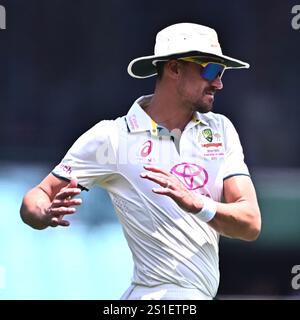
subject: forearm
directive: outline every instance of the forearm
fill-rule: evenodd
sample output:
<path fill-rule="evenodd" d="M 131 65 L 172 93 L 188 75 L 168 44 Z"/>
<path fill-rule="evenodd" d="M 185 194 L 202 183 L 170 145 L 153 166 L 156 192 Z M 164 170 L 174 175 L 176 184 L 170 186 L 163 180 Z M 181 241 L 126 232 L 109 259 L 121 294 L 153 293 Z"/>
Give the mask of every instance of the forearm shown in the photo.
<path fill-rule="evenodd" d="M 46 192 L 44 192 L 40 187 L 35 187 L 26 194 L 23 200 L 20 211 L 21 217 L 24 222 L 30 226 L 35 229 L 44 229 L 49 226 L 46 215 L 45 211 L 51 204 L 50 199 Z"/>
<path fill-rule="evenodd" d="M 256 240 L 260 232 L 261 227 L 261 223 L 260 212 L 258 207 L 254 202 L 254 204 L 247 201 L 240 201 L 233 203 L 217 203 L 217 212 L 213 219 L 207 223 L 222 235 L 233 238 L 237 238 L 242 240 L 251 241 Z"/>

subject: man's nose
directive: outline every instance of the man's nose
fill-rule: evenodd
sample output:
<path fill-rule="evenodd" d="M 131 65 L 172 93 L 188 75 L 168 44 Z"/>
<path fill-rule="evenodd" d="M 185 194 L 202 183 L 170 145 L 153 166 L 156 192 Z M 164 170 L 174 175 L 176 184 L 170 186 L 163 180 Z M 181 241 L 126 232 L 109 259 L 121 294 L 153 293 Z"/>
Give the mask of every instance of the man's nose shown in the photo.
<path fill-rule="evenodd" d="M 221 79 L 219 76 L 211 82 L 211 84 L 215 89 L 220 90 L 223 88 L 223 84 Z"/>

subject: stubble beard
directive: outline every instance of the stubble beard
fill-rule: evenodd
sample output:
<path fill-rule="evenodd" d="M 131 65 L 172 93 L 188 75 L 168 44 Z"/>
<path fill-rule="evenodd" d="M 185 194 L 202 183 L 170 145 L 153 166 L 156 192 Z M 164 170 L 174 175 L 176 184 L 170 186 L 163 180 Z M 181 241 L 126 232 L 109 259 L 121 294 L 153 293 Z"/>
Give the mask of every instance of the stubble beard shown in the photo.
<path fill-rule="evenodd" d="M 201 113 L 206 113 L 210 112 L 213 108 L 213 105 L 216 91 L 212 88 L 209 88 L 203 92 L 203 94 L 202 98 L 197 101 L 195 105 L 195 111 L 197 111 Z"/>
<path fill-rule="evenodd" d="M 178 93 L 183 97 L 185 97 L 188 102 L 188 104 L 191 108 L 193 112 L 198 111 L 196 112 L 202 113 L 206 113 L 210 112 L 213 108 L 213 105 L 216 91 L 214 88 L 210 87 L 205 89 L 202 92 L 202 96 L 200 97 L 198 96 L 197 98 L 195 97 L 191 99 L 191 96 L 187 95 L 185 95 L 183 90 Z"/>
<path fill-rule="evenodd" d="M 213 108 L 213 102 L 209 103 L 206 103 L 202 101 L 197 103 L 194 106 L 193 111 L 196 111 L 200 113 L 206 113 L 210 112 Z"/>
<path fill-rule="evenodd" d="M 197 106 L 195 111 L 198 111 L 200 113 L 207 113 L 211 111 L 212 109 L 212 105 L 210 106 L 206 106 L 202 105 L 202 106 L 199 105 Z"/>

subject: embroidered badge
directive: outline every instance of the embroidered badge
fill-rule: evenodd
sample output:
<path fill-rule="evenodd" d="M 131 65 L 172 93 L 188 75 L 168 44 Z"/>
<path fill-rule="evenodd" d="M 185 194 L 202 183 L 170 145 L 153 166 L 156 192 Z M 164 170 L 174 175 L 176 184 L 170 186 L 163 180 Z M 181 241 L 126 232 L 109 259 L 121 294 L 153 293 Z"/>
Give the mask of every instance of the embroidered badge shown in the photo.
<path fill-rule="evenodd" d="M 212 142 L 213 138 L 213 134 L 211 129 L 209 128 L 205 129 L 202 131 L 202 133 L 204 137 L 207 141 Z"/>

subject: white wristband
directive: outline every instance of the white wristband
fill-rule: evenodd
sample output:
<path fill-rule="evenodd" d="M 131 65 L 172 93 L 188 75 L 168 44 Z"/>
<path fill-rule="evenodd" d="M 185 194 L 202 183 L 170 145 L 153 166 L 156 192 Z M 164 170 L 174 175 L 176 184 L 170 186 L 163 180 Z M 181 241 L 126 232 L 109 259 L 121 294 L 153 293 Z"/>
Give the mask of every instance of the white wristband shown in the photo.
<path fill-rule="evenodd" d="M 216 202 L 210 198 L 202 195 L 203 207 L 197 214 L 194 215 L 197 217 L 202 221 L 204 222 L 208 222 L 212 220 L 214 217 L 216 213 L 217 207 Z"/>

